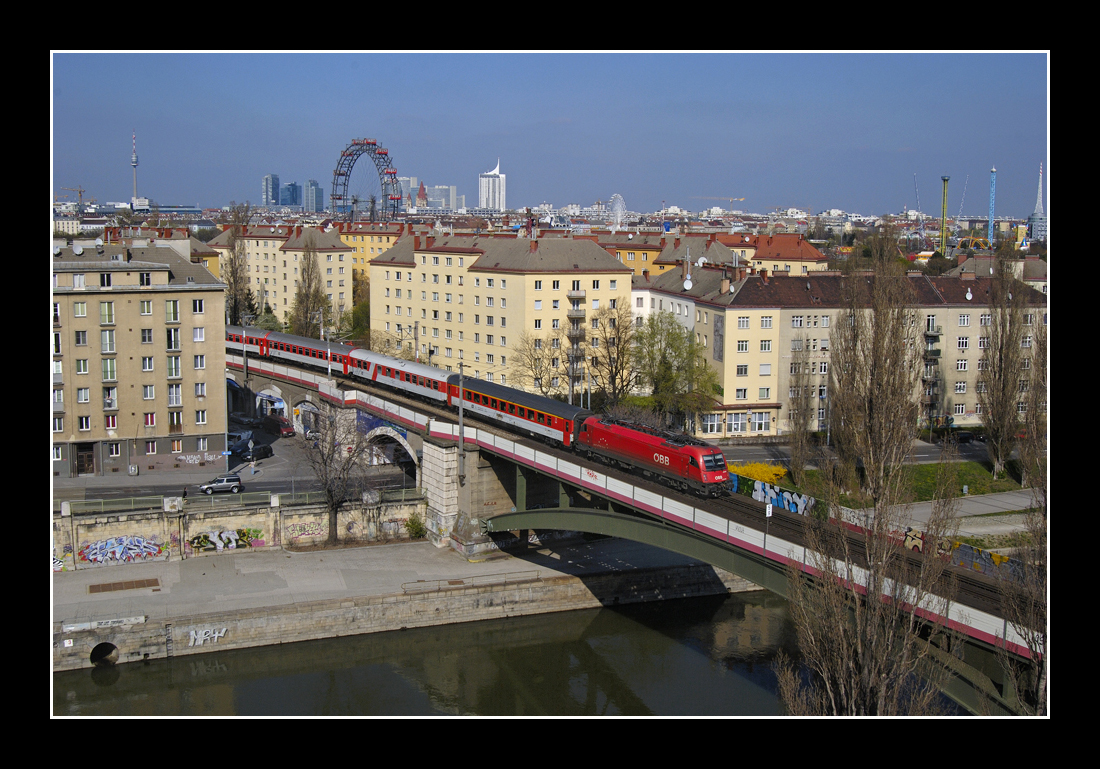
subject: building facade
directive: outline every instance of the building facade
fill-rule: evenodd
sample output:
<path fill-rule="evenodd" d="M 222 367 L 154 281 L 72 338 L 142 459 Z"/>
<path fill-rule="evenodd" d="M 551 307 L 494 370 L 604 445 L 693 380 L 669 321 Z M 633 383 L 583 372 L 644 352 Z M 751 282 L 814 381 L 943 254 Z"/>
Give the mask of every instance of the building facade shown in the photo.
<path fill-rule="evenodd" d="M 82 249 L 55 248 L 53 260 L 52 398 L 53 473 L 57 477 L 165 472 L 208 466 L 220 470 L 227 426 L 224 331 L 224 286 L 203 267 L 167 248 L 129 248 L 118 246 Z"/>
<path fill-rule="evenodd" d="M 313 213 L 318 213 L 324 211 L 324 194 L 323 190 L 316 180 L 309 179 L 303 191 L 303 201 L 302 203 L 303 211 Z"/>
<path fill-rule="evenodd" d="M 598 329 L 598 311 L 630 302 L 630 272 L 592 240 L 567 238 L 527 239 L 505 236 L 448 235 L 436 237 L 415 235 L 404 237 L 370 263 L 371 326 L 389 346 L 379 351 L 420 359 L 449 371 L 458 371 L 461 363 L 466 375 L 536 392 L 567 393 L 571 377 L 577 393 L 587 370 L 583 360 L 569 360 L 575 340 L 577 357 L 582 357 L 591 345 L 580 345 Z M 546 369 L 541 374 L 528 365 L 532 357 L 545 358 Z"/>
<path fill-rule="evenodd" d="M 479 208 L 500 211 L 506 210 L 506 175 L 500 173 L 500 164 L 498 158 L 498 164 L 494 170 L 479 175 Z"/>
<path fill-rule="evenodd" d="M 278 175 L 270 174 L 263 177 L 262 181 L 261 198 L 261 207 L 273 207 L 280 204 L 280 183 Z"/>

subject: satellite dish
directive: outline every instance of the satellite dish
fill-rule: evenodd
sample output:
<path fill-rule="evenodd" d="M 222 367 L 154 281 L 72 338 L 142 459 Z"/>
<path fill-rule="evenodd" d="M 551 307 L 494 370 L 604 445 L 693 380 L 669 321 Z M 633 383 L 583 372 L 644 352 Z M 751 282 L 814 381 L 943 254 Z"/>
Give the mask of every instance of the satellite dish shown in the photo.
<path fill-rule="evenodd" d="M 82 255 L 83 251 L 83 250 L 82 246 L 77 245 L 79 246 L 74 246 L 73 251 L 74 255 Z"/>
<path fill-rule="evenodd" d="M 59 246 L 55 246 L 54 250 L 54 254 L 55 256 L 60 255 L 61 251 L 61 247 Z"/>
<path fill-rule="evenodd" d="M 632 240 L 634 235 L 633 233 L 628 233 L 628 240 Z"/>
<path fill-rule="evenodd" d="M 701 267 L 707 262 L 707 260 L 705 256 L 702 257 L 701 256 L 697 262 L 696 261 L 696 266 Z"/>
<path fill-rule="evenodd" d="M 968 288 L 966 295 L 966 299 L 969 301 L 972 300 L 973 296 L 971 290 Z"/>
<path fill-rule="evenodd" d="M 103 245 L 103 241 L 101 237 L 97 237 L 95 243 L 97 247 L 101 247 Z"/>
<path fill-rule="evenodd" d="M 693 287 L 693 283 L 689 277 L 684 283 L 683 286 L 684 290 L 689 290 Z"/>

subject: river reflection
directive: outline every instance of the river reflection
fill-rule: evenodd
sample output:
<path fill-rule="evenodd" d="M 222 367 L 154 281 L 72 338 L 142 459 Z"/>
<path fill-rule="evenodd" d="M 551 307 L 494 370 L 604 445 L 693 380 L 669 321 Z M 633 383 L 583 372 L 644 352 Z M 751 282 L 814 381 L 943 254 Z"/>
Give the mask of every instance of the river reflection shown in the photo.
<path fill-rule="evenodd" d="M 771 664 L 778 650 L 794 648 L 785 600 L 763 591 L 724 597 L 691 599 L 479 622 L 214 653 L 123 665 L 112 671 L 68 671 L 53 675 L 54 714 L 104 716 L 417 716 L 440 715 L 527 716 L 663 715 L 732 716 L 773 715 L 780 713 Z"/>

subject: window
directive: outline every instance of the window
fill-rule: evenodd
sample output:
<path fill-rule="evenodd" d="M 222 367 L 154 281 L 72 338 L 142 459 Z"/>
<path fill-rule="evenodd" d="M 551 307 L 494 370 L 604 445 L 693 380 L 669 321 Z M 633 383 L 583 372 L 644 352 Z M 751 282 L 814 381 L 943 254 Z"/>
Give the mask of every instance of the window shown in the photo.
<path fill-rule="evenodd" d="M 108 453 L 109 457 L 116 458 L 121 457 L 121 443 L 117 442 L 108 443 Z"/>
<path fill-rule="evenodd" d="M 705 434 L 715 434 L 721 431 L 721 414 L 704 414 L 702 417 L 702 432 Z"/>
<path fill-rule="evenodd" d="M 967 384 L 964 380 L 963 382 L 956 382 L 954 392 L 957 394 L 965 394 L 967 390 Z"/>
<path fill-rule="evenodd" d="M 63 432 L 64 430 L 63 417 L 53 417 L 53 432 Z"/>
<path fill-rule="evenodd" d="M 152 285 L 151 280 L 151 273 L 147 272 L 140 272 L 139 275 L 139 285 L 143 287 L 147 287 Z"/>
<path fill-rule="evenodd" d="M 594 290 L 598 290 L 600 286 L 600 281 L 598 280 L 593 280 L 592 283 L 592 289 Z"/>
<path fill-rule="evenodd" d="M 76 331 L 74 335 L 74 344 L 77 346 L 87 346 L 87 331 Z"/>
<path fill-rule="evenodd" d="M 979 337 L 978 342 L 978 349 L 987 349 L 989 346 L 989 337 Z"/>
<path fill-rule="evenodd" d="M 112 287 L 112 277 L 110 273 L 100 273 L 100 287 Z"/>
<path fill-rule="evenodd" d="M 767 432 L 770 428 L 770 412 L 753 412 L 753 431 L 760 432 Z"/>
<path fill-rule="evenodd" d="M 970 324 L 970 318 L 969 314 L 960 314 L 959 319 L 958 325 L 961 327 L 968 327 Z"/>
<path fill-rule="evenodd" d="M 727 431 L 731 433 L 742 432 L 746 431 L 746 415 L 738 413 L 729 413 L 727 416 Z"/>
<path fill-rule="evenodd" d="M 747 388 L 739 388 L 735 390 L 737 400 L 747 400 Z"/>
<path fill-rule="evenodd" d="M 541 310 L 542 308 L 542 304 L 541 300 L 536 300 L 534 303 L 534 309 L 537 310 Z"/>
<path fill-rule="evenodd" d="M 142 385 L 143 400 L 155 400 L 155 385 Z"/>
<path fill-rule="evenodd" d="M 177 407 L 182 405 L 182 386 L 179 384 L 168 384 L 168 405 L 172 407 Z"/>
<path fill-rule="evenodd" d="M 770 399 L 770 388 L 765 387 L 761 387 L 758 392 L 759 392 L 758 396 L 760 400 L 766 400 Z"/>
<path fill-rule="evenodd" d="M 181 350 L 180 332 L 180 328 L 166 328 L 166 350 Z"/>
<path fill-rule="evenodd" d="M 746 316 L 738 316 L 738 329 L 749 329 L 750 318 Z"/>
<path fill-rule="evenodd" d="M 85 274 L 73 274 L 73 289 L 83 289 L 86 287 L 85 278 Z"/>
<path fill-rule="evenodd" d="M 792 327 L 796 327 L 798 328 L 803 327 L 803 316 L 792 316 Z"/>
<path fill-rule="evenodd" d="M 538 291 L 542 290 L 542 281 L 540 280 L 536 280 L 535 283 L 535 290 Z"/>
<path fill-rule="evenodd" d="M 100 302 L 100 321 L 101 325 L 114 325 L 114 302 Z"/>
<path fill-rule="evenodd" d="M 88 359 L 79 359 L 75 361 L 75 374 L 88 374 Z"/>
<path fill-rule="evenodd" d="M 86 317 L 86 302 L 75 302 L 73 306 L 74 310 L 74 317 Z"/>
<path fill-rule="evenodd" d="M 151 344 L 153 341 L 153 329 L 141 329 L 141 343 L 146 344 Z"/>
<path fill-rule="evenodd" d="M 194 355 L 194 369 L 205 369 L 205 355 Z"/>
<path fill-rule="evenodd" d="M 102 360 L 102 381 L 117 381 L 116 370 L 116 361 L 112 358 Z"/>
<path fill-rule="evenodd" d="M 982 314 L 980 317 L 980 326 L 991 326 L 991 314 Z"/>
<path fill-rule="evenodd" d="M 197 410 L 195 413 L 195 425 L 205 425 L 206 423 L 207 414 L 206 410 Z"/>
<path fill-rule="evenodd" d="M 156 455 L 156 440 L 145 441 L 145 455 Z"/>
<path fill-rule="evenodd" d="M 206 396 L 206 382 L 199 382 L 195 384 L 195 396 L 200 398 Z"/>
<path fill-rule="evenodd" d="M 77 403 L 88 403 L 90 400 L 90 388 L 77 388 Z"/>
<path fill-rule="evenodd" d="M 172 378 L 181 376 L 180 371 L 180 356 L 169 356 L 167 359 L 167 377 Z"/>
<path fill-rule="evenodd" d="M 89 416 L 78 416 L 78 429 L 81 431 L 88 431 L 91 429 L 90 418 Z"/>
<path fill-rule="evenodd" d="M 957 337 L 957 349 L 964 350 L 969 348 L 969 337 Z"/>
<path fill-rule="evenodd" d="M 140 315 L 152 315 L 152 300 L 140 300 Z"/>
<path fill-rule="evenodd" d="M 193 342 L 204 342 L 204 327 L 195 327 L 193 330 Z"/>
<path fill-rule="evenodd" d="M 166 300 L 166 322 L 179 322 L 180 319 L 179 314 L 179 300 Z"/>
<path fill-rule="evenodd" d="M 765 328 L 768 329 L 772 328 L 772 316 L 763 316 L 761 319 L 761 328 Z"/>
<path fill-rule="evenodd" d="M 155 427 L 156 421 L 155 412 L 150 412 L 148 413 L 144 413 L 144 425 L 147 427 Z"/>
<path fill-rule="evenodd" d="M 740 377 L 748 375 L 748 368 L 747 364 L 739 364 L 736 368 L 736 375 Z"/>
<path fill-rule="evenodd" d="M 961 403 L 955 403 L 954 406 L 954 415 L 965 415 L 965 404 Z"/>
<path fill-rule="evenodd" d="M 961 360 L 957 360 L 956 371 L 968 371 L 968 361 L 964 359 L 959 359 Z"/>
<path fill-rule="evenodd" d="M 741 353 L 748 352 L 748 340 L 737 340 L 737 352 Z"/>
<path fill-rule="evenodd" d="M 760 352 L 771 352 L 771 340 L 761 340 L 760 345 Z"/>

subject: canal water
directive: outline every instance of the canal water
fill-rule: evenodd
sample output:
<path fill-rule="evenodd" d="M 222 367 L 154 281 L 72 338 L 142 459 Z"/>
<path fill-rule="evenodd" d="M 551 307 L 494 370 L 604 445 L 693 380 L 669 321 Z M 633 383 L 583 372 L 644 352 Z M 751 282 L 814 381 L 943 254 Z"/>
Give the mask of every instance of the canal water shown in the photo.
<path fill-rule="evenodd" d="M 55 716 L 603 716 L 767 716 L 780 714 L 772 663 L 780 649 L 795 657 L 786 601 L 766 591 L 720 597 L 691 599 L 424 628 L 174 658 L 93 670 L 67 671 L 53 675 L 53 712 Z"/>

